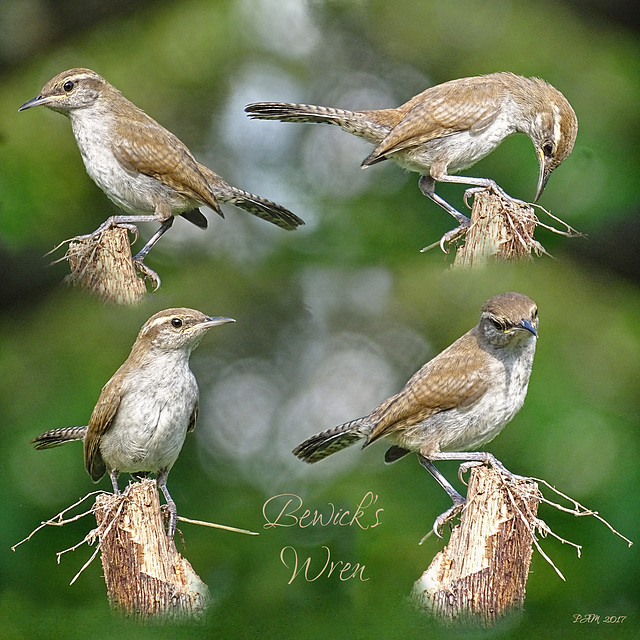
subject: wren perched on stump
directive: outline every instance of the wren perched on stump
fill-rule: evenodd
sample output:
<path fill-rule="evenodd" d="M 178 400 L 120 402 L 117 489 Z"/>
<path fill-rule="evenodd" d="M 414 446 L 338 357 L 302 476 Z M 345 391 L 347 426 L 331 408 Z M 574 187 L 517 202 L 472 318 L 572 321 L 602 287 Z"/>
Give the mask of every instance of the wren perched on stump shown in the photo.
<path fill-rule="evenodd" d="M 75 68 L 60 73 L 45 84 L 40 95 L 20 106 L 19 111 L 42 105 L 69 117 L 74 135 L 88 174 L 113 202 L 130 215 L 113 216 L 88 237 L 94 236 L 113 224 L 135 224 L 141 222 L 161 222 L 160 228 L 133 259 L 136 266 L 158 283 L 157 275 L 143 265 L 144 258 L 155 243 L 171 226 L 176 215 L 180 215 L 200 228 L 207 228 L 207 220 L 197 207 L 208 206 L 224 218 L 219 204 L 230 203 L 287 230 L 292 230 L 305 222 L 280 205 L 232 186 L 211 170 L 197 161 L 186 146 L 174 135 L 123 96 L 121 92 L 94 71 L 84 68 Z"/>
<path fill-rule="evenodd" d="M 561 92 L 539 78 L 528 78 L 505 72 L 457 79 L 428 88 L 397 108 L 355 111 L 303 104 L 264 102 L 249 104 L 245 110 L 251 118 L 289 122 L 306 122 L 336 124 L 346 131 L 377 146 L 362 164 L 364 168 L 390 158 L 404 168 L 421 174 L 419 185 L 422 193 L 441 206 L 457 220 L 459 227 L 444 235 L 442 244 L 456 235 L 459 229 L 468 227 L 470 220 L 435 193 L 435 182 L 459 183 L 478 188 L 490 187 L 509 198 L 491 179 L 451 175 L 471 166 L 490 153 L 508 136 L 514 133 L 524 133 L 532 140 L 539 163 L 539 174 L 535 199 L 539 198 L 551 174 L 567 157 L 573 148 L 578 126 L 575 112 Z"/>
<path fill-rule="evenodd" d="M 489 452 L 472 451 L 492 440 L 522 407 L 526 396 L 537 340 L 538 314 L 536 304 L 526 295 L 510 292 L 492 297 L 483 305 L 479 323 L 451 345 L 423 366 L 406 384 L 400 392 L 382 403 L 368 415 L 312 436 L 295 448 L 292 452 L 305 462 L 314 463 L 362 439 L 365 447 L 382 438 L 392 443 L 385 456 L 385 462 L 393 462 L 412 451 L 417 453 L 421 465 L 427 469 L 450 496 L 455 505 L 436 519 L 434 529 L 437 535 L 442 524 L 461 509 L 465 501 L 434 465 L 433 460 L 456 460 L 490 463 L 512 476 Z"/>
<path fill-rule="evenodd" d="M 88 426 L 66 427 L 50 430 L 36 437 L 32 442 L 36 449 L 50 448 L 75 440 L 83 440 L 85 468 L 96 483 L 108 472 L 115 493 L 119 494 L 118 473 L 151 472 L 157 474 L 157 483 L 164 495 L 170 513 L 168 536 L 174 537 L 177 519 L 177 510 L 166 486 L 168 474 L 178 457 L 187 434 L 195 428 L 198 411 L 198 385 L 189 367 L 190 354 L 211 327 L 235 321 L 226 317 L 209 317 L 198 311 L 186 308 L 172 308 L 157 313 L 144 324 L 127 359 L 103 388 L 90 418 Z"/>

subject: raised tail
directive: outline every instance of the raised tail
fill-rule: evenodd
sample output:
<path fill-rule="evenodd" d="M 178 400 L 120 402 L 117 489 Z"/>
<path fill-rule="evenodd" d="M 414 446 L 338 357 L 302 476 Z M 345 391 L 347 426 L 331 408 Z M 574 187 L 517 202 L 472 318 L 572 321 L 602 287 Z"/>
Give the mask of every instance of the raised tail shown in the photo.
<path fill-rule="evenodd" d="M 391 110 L 367 111 L 350 111 L 329 107 L 290 103 L 263 102 L 249 104 L 245 107 L 245 111 L 252 119 L 275 120 L 286 122 L 301 122 L 335 124 L 350 133 L 375 144 L 379 143 L 389 132 L 393 124 L 387 114 Z"/>
<path fill-rule="evenodd" d="M 365 423 L 365 418 L 359 419 L 343 424 L 312 436 L 299 445 L 293 450 L 293 454 L 302 460 L 308 463 L 314 463 L 326 457 L 351 445 L 357 441 L 367 437 L 371 430 L 369 425 Z"/>
<path fill-rule="evenodd" d="M 29 442 L 38 450 L 51 448 L 74 441 L 83 441 L 87 431 L 87 426 L 75 426 L 73 427 L 63 427 L 50 430 L 39 435 Z"/>

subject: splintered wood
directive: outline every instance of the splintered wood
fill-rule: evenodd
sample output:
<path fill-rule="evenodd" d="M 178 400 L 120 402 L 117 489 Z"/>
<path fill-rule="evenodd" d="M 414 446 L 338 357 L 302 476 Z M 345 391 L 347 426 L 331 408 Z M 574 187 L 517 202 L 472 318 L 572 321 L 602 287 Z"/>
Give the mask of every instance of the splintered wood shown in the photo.
<path fill-rule="evenodd" d="M 465 243 L 457 249 L 454 267 L 473 267 L 484 266 L 493 261 L 514 261 L 531 259 L 532 254 L 539 255 L 545 252 L 543 247 L 533 237 L 538 220 L 531 205 L 517 200 L 506 199 L 487 188 L 476 192 L 474 196 L 470 227 L 466 230 Z"/>
<path fill-rule="evenodd" d="M 412 598 L 417 606 L 446 625 L 491 627 L 502 616 L 523 606 L 534 537 L 539 494 L 537 485 L 528 479 L 509 481 L 508 488 L 499 472 L 484 465 L 471 470 L 466 504 L 460 524 L 452 530 L 449 545 L 436 555 L 428 569 L 414 585 Z"/>
<path fill-rule="evenodd" d="M 210 594 L 207 586 L 194 571 L 189 562 L 178 553 L 173 540 L 167 537 L 161 513 L 156 483 L 152 479 L 129 485 L 122 495 L 104 494 L 98 496 L 94 510 L 96 517 L 102 562 L 109 601 L 113 609 L 139 619 L 190 619 L 202 617 L 210 601 Z"/>
<path fill-rule="evenodd" d="M 70 274 L 64 279 L 67 283 L 79 286 L 107 303 L 131 305 L 140 302 L 146 291 L 145 280 L 138 276 L 133 264 L 127 228 L 112 226 L 93 238 L 71 241 L 65 256 L 70 266 Z"/>

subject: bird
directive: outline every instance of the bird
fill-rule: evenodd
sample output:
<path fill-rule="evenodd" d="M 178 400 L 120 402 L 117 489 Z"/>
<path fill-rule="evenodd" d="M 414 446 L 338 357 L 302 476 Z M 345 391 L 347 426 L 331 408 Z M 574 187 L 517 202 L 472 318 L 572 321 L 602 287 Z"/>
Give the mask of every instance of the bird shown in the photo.
<path fill-rule="evenodd" d="M 481 188 L 491 188 L 508 200 L 513 201 L 492 179 L 451 175 L 471 166 L 497 148 L 504 138 L 515 133 L 524 133 L 532 140 L 539 163 L 539 172 L 535 201 L 540 197 L 551 174 L 568 156 L 573 149 L 578 127 L 576 114 L 564 95 L 547 82 L 536 77 L 526 78 L 507 71 L 456 79 L 430 87 L 397 108 L 355 111 L 312 105 L 275 102 L 258 102 L 247 105 L 244 110 L 254 119 L 335 124 L 350 133 L 377 146 L 360 165 L 365 168 L 391 158 L 405 169 L 420 173 L 419 186 L 423 194 L 442 207 L 455 218 L 459 226 L 444 236 L 441 245 L 469 226 L 470 220 L 435 192 L 435 182 L 459 183 L 473 187 L 465 195 Z"/>
<path fill-rule="evenodd" d="M 45 84 L 40 94 L 22 105 L 19 112 L 42 105 L 68 117 L 87 172 L 94 181 L 114 203 L 128 214 L 112 216 L 93 233 L 76 239 L 94 238 L 113 224 L 132 225 L 142 222 L 160 222 L 160 228 L 133 259 L 135 264 L 155 281 L 158 276 L 143 265 L 143 260 L 158 240 L 172 225 L 175 216 L 180 215 L 198 227 L 205 229 L 208 221 L 198 207 L 207 206 L 224 218 L 220 205 L 228 202 L 286 230 L 293 230 L 304 223 L 302 219 L 278 204 L 230 185 L 224 179 L 196 160 L 184 143 L 123 96 L 121 92 L 93 70 L 85 68 L 73 68 L 58 74 Z"/>
<path fill-rule="evenodd" d="M 526 295 L 513 291 L 490 297 L 482 307 L 479 323 L 422 367 L 397 394 L 384 401 L 368 415 L 313 435 L 295 448 L 293 454 L 307 463 L 315 463 L 363 439 L 363 448 L 384 438 L 392 444 L 385 454 L 385 461 L 390 464 L 411 452 L 416 452 L 420 463 L 445 490 L 453 502 L 453 507 L 436 518 L 433 529 L 437 536 L 443 524 L 461 510 L 465 501 L 435 466 L 433 461 L 452 460 L 491 464 L 510 477 L 514 476 L 491 453 L 476 450 L 493 439 L 522 407 L 526 396 L 537 341 L 539 318 L 536 304 Z"/>
<path fill-rule="evenodd" d="M 73 441 L 82 440 L 84 444 L 84 465 L 93 481 L 97 482 L 107 473 L 110 477 L 115 495 L 119 494 L 118 473 L 155 472 L 157 484 L 163 492 L 169 513 L 168 536 L 173 539 L 177 521 L 177 508 L 167 489 L 167 477 L 178 457 L 187 434 L 194 430 L 198 413 L 198 384 L 189 366 L 190 354 L 211 327 L 236 321 L 227 317 L 209 317 L 196 310 L 187 308 L 171 308 L 156 313 L 144 324 L 135 341 L 129 356 L 103 388 L 91 415 L 88 425 L 57 428 L 42 433 L 31 441 L 36 449 L 47 449 Z"/>

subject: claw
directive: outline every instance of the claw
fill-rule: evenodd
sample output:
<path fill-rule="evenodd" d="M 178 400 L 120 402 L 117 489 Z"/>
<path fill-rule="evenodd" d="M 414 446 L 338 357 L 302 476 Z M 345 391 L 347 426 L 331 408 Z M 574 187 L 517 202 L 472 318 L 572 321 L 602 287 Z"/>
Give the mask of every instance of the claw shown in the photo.
<path fill-rule="evenodd" d="M 456 501 L 452 507 L 438 516 L 435 520 L 433 526 L 433 531 L 438 538 L 442 538 L 441 530 L 445 523 L 446 523 L 460 513 L 463 509 L 467 501 L 463 499 L 460 501 Z"/>
<path fill-rule="evenodd" d="M 458 227 L 444 234 L 440 240 L 424 248 L 419 251 L 423 253 L 439 245 L 441 249 L 445 254 L 449 254 L 449 249 L 444 244 L 449 244 L 465 235 L 470 225 L 470 220 L 467 224 L 462 224 Z"/>
<path fill-rule="evenodd" d="M 463 474 L 467 472 L 470 469 L 479 466 L 481 466 L 485 463 L 478 461 L 468 461 L 462 463 L 459 468 L 458 473 L 459 480 L 464 484 L 467 485 L 463 478 Z"/>
<path fill-rule="evenodd" d="M 467 189 L 464 194 L 464 203 L 468 208 L 472 208 L 468 203 L 468 199 L 472 196 L 487 189 L 492 191 L 501 198 L 506 201 L 521 207 L 524 206 L 531 206 L 526 202 L 511 196 L 496 183 L 492 181 L 487 187 L 472 187 Z"/>
<path fill-rule="evenodd" d="M 124 223 L 119 223 L 110 218 L 103 223 L 94 231 L 88 234 L 80 235 L 69 240 L 69 242 L 78 241 L 93 240 L 99 237 L 101 234 L 112 226 L 122 227 L 132 233 L 137 238 L 138 231 L 136 226 L 134 224 Z"/>
<path fill-rule="evenodd" d="M 479 192 L 486 190 L 486 187 L 471 187 L 465 191 L 463 199 L 464 203 L 467 208 L 472 208 L 472 205 L 468 204 L 468 199 L 473 196 Z"/>
<path fill-rule="evenodd" d="M 445 244 L 449 244 L 454 241 L 466 234 L 466 233 L 470 225 L 462 225 L 448 232 L 443 235 L 439 242 L 441 249 L 444 253 L 448 253 L 449 249 L 445 248 Z"/>
<path fill-rule="evenodd" d="M 154 292 L 158 290 L 161 284 L 161 280 L 157 273 L 150 268 L 146 265 L 140 260 L 134 258 L 133 261 L 134 266 L 143 276 L 151 281 Z"/>

